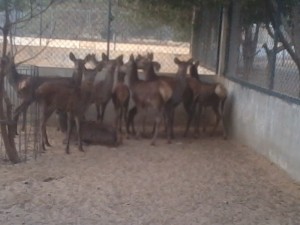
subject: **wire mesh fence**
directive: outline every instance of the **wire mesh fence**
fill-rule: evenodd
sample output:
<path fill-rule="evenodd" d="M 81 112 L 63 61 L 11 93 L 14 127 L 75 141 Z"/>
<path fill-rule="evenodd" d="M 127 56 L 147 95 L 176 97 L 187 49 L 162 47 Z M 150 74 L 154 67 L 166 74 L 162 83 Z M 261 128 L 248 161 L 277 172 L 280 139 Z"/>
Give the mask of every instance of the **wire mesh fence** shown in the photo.
<path fill-rule="evenodd" d="M 192 48 L 192 54 L 194 58 L 199 60 L 201 66 L 207 70 L 202 69 L 201 73 L 205 73 L 216 74 L 218 65 L 219 43 L 220 34 L 221 18 L 221 9 L 222 9 L 221 5 L 216 4 L 214 7 L 204 5 L 200 8 L 194 8 L 194 13 L 193 24 L 194 28 Z"/>
<path fill-rule="evenodd" d="M 292 56 L 300 53 L 294 41 L 300 40 L 293 31 L 293 27 L 296 23 L 300 22 L 300 18 L 291 17 L 289 23 L 285 23 L 284 12 L 284 7 L 280 5 L 280 0 L 277 9 L 268 8 L 270 16 L 263 23 L 263 19 L 258 20 L 250 11 L 246 11 L 240 6 L 235 3 L 231 4 L 230 15 L 230 23 L 229 51 L 227 65 L 227 76 L 264 88 L 268 90 L 292 97 L 296 98 L 300 98 L 300 82 L 299 69 L 296 64 L 300 64 L 299 58 Z"/>
<path fill-rule="evenodd" d="M 28 108 L 27 113 L 27 117 L 24 131 L 21 131 L 22 124 L 24 118 L 21 117 L 18 122 L 18 133 L 15 137 L 15 143 L 18 154 L 21 161 L 25 161 L 30 158 L 30 159 L 35 158 L 40 154 L 40 134 L 39 129 L 40 125 L 40 114 L 38 104 L 34 103 Z M 14 110 L 20 105 L 21 101 L 12 85 L 5 78 L 4 86 L 6 94 L 12 106 L 10 113 L 8 116 L 11 120 L 13 117 Z M 38 76 L 38 68 L 35 66 L 26 65 L 22 65 L 17 69 L 20 74 L 24 74 L 29 76 L 34 77 Z M 8 160 L 7 157 L 4 145 L 2 138 L 0 138 L 0 160 Z"/>
<path fill-rule="evenodd" d="M 22 50 L 17 56 L 20 60 L 32 57 L 41 51 L 39 55 L 30 61 L 30 63 L 38 66 L 55 67 L 71 67 L 72 65 L 67 56 L 71 50 L 78 56 L 83 56 L 89 53 L 95 53 L 100 56 L 102 52 L 107 52 L 108 46 L 107 41 L 110 40 L 109 49 L 112 57 L 122 54 L 127 58 L 132 53 L 138 53 L 143 54 L 147 52 L 153 52 L 156 60 L 162 64 L 161 72 L 175 72 L 176 67 L 173 62 L 174 56 L 187 56 L 190 52 L 190 27 L 183 31 L 169 24 L 164 23 L 152 15 L 145 16 L 140 10 L 136 10 L 136 5 L 130 4 L 126 1 L 118 0 L 111 0 L 111 14 L 109 13 L 108 0 L 94 0 L 76 1 L 67 0 L 63 1 L 58 1 L 43 13 L 33 18 L 28 22 L 18 23 L 13 30 L 13 41 L 17 48 Z M 22 19 L 27 11 L 16 11 L 12 14 L 13 20 L 17 21 Z M 44 5 L 40 3 L 40 8 L 36 10 L 43 10 Z M 111 21 L 110 28 L 108 21 L 109 17 Z M 46 45 L 48 47 L 43 50 Z"/>

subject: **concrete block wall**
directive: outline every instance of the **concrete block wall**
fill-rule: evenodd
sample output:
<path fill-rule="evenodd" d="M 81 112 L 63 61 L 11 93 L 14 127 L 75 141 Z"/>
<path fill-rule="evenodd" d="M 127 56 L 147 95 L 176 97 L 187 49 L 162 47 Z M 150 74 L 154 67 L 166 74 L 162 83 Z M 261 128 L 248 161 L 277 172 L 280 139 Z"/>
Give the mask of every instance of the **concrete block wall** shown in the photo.
<path fill-rule="evenodd" d="M 226 122 L 230 137 L 252 148 L 256 151 L 264 155 L 288 173 L 295 180 L 300 181 L 300 104 L 290 102 L 282 99 L 242 85 L 224 78 L 224 83 L 230 92 L 226 108 Z"/>

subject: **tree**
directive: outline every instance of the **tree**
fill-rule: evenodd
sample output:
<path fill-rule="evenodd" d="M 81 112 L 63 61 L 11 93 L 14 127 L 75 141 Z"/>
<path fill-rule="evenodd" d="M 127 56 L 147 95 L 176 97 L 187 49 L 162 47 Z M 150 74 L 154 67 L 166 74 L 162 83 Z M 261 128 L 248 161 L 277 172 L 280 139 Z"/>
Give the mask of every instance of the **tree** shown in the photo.
<path fill-rule="evenodd" d="M 2 47 L 2 54 L 1 59 L 3 59 L 7 54 L 9 46 L 11 54 L 14 54 L 15 49 L 13 47 L 12 39 L 11 37 L 13 29 L 17 24 L 29 22 L 31 19 L 36 17 L 47 10 L 56 1 L 54 0 L 27 1 L 25 0 L 6 0 L 0 2 L 0 12 L 4 14 L 3 24 L 0 24 L 0 31 L 2 31 L 2 36 L 3 40 Z M 13 163 L 17 163 L 21 160 L 18 155 L 14 141 L 14 133 L 13 124 L 9 116 L 8 112 L 5 116 L 4 104 L 4 100 L 9 111 L 10 107 L 10 102 L 5 92 L 4 87 L 4 78 L 6 74 L 6 71 L 4 71 L 3 61 L 1 60 L 0 76 L 0 119 L 1 123 L 0 125 L 1 133 L 4 144 L 5 149 L 9 159 Z M 16 11 L 21 11 L 25 12 L 21 18 L 16 18 L 14 12 Z M 40 7 L 41 3 L 44 7 Z"/>

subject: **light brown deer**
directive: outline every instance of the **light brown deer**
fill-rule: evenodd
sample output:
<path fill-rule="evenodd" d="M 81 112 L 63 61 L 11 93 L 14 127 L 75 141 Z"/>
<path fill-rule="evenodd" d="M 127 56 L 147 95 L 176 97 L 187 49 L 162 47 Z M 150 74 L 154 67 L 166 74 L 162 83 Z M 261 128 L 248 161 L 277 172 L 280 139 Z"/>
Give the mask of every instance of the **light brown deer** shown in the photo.
<path fill-rule="evenodd" d="M 45 149 L 45 144 L 49 144 L 46 132 L 46 123 L 51 114 L 56 110 L 67 113 L 67 138 L 66 153 L 69 154 L 69 145 L 71 136 L 72 128 L 72 119 L 75 119 L 76 129 L 77 127 L 78 146 L 80 151 L 83 151 L 82 144 L 81 127 L 81 123 L 83 119 L 86 109 L 90 106 L 93 90 L 94 82 L 96 75 L 99 70 L 98 66 L 94 69 L 86 69 L 83 64 L 83 71 L 85 79 L 78 87 L 77 84 L 68 84 L 56 81 L 51 82 L 47 82 L 40 86 L 36 91 L 36 95 L 38 100 L 42 105 L 43 113 L 42 112 L 43 117 L 41 126 L 42 136 L 42 145 Z M 104 63 L 104 67 L 109 70 L 114 70 L 119 61 L 120 56 L 116 59 L 107 61 Z"/>
<path fill-rule="evenodd" d="M 155 121 L 155 128 L 152 139 L 151 145 L 155 145 L 159 126 L 166 104 L 170 100 L 172 96 L 172 90 L 169 85 L 165 82 L 161 80 L 146 81 L 138 79 L 138 71 L 137 64 L 134 59 L 134 55 L 131 55 L 129 61 L 124 65 L 126 68 L 126 73 L 129 78 L 129 87 L 132 93 L 132 98 L 137 108 L 137 113 L 138 121 L 142 120 L 148 110 L 154 110 L 155 116 L 154 115 Z M 139 137 L 141 132 L 138 128 L 137 137 Z"/>
<path fill-rule="evenodd" d="M 224 140 L 227 136 L 227 135 L 224 123 L 224 106 L 227 96 L 227 91 L 225 87 L 220 83 L 207 83 L 200 80 L 197 68 L 199 65 L 199 61 L 196 61 L 190 68 L 190 73 L 191 77 L 188 79 L 188 83 L 193 93 L 193 100 L 190 107 L 192 112 L 189 114 L 185 132 L 183 136 L 186 136 L 188 132 L 190 124 L 196 113 L 195 124 L 195 134 L 198 135 L 199 133 L 199 122 L 202 111 L 202 107 L 212 107 L 213 110 L 216 116 L 216 122 L 212 130 L 211 135 L 215 133 L 221 119 L 222 124 Z M 203 128 L 205 132 L 205 125 Z"/>
<path fill-rule="evenodd" d="M 138 68 L 144 69 L 145 78 L 147 81 L 156 80 L 161 80 L 167 83 L 171 87 L 172 91 L 172 96 L 165 109 L 165 117 L 168 118 L 166 128 L 168 128 L 169 126 L 171 138 L 174 138 L 174 120 L 175 108 L 181 103 L 183 98 L 189 87 L 187 86 L 186 77 L 188 68 L 192 63 L 194 59 L 190 59 L 186 61 L 179 60 L 176 56 L 174 59 L 174 63 L 177 64 L 178 68 L 177 72 L 174 77 L 168 76 L 158 76 L 153 69 L 151 70 L 147 69 L 149 64 L 153 61 L 153 55 L 149 54 L 148 53 L 148 57 L 139 57 L 137 61 Z M 130 119 L 134 116 L 130 115 Z"/>
<path fill-rule="evenodd" d="M 33 102 L 35 90 L 42 84 L 49 81 L 59 80 L 61 82 L 72 82 L 76 80 L 76 82 L 80 82 L 82 75 L 82 71 L 77 70 L 73 74 L 73 78 L 69 77 L 47 76 L 39 77 L 41 76 L 31 76 L 26 74 L 22 74 L 18 73 L 17 68 L 18 64 L 15 64 L 14 57 L 9 54 L 2 59 L 2 65 L 4 65 L 7 78 L 9 83 L 14 89 L 17 92 L 18 96 L 22 101 L 20 105 L 15 109 L 14 116 L 14 120 L 17 126 L 18 121 L 20 113 L 24 114 L 23 115 L 22 130 L 24 131 L 26 124 L 26 120 L 27 110 L 31 103 Z M 72 52 L 70 52 L 69 57 L 79 68 L 87 61 L 90 56 L 88 54 L 83 60 L 79 59 L 77 60 Z"/>
<path fill-rule="evenodd" d="M 105 76 L 104 80 L 99 81 L 94 84 L 93 91 L 92 103 L 96 103 L 95 104 L 97 115 L 97 120 L 103 121 L 106 107 L 112 96 L 113 87 L 114 83 L 114 70 L 106 70 L 105 72 L 104 70 Z M 118 61 L 120 65 L 123 64 L 123 55 L 119 55 L 117 62 Z M 108 56 L 107 58 L 106 54 L 102 53 L 102 58 L 103 62 L 108 61 Z M 94 57 L 93 61 L 96 65 L 100 62 Z"/>

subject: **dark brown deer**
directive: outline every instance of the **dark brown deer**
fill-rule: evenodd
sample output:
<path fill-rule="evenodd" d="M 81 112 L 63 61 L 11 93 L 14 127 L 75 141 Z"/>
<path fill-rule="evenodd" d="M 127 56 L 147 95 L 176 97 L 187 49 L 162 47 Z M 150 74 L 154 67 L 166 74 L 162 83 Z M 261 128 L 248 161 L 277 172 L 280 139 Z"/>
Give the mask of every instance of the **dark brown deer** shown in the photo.
<path fill-rule="evenodd" d="M 14 57 L 9 54 L 4 58 L 2 59 L 5 70 L 9 84 L 12 86 L 17 93 L 19 98 L 21 98 L 22 102 L 15 110 L 14 116 L 14 120 L 17 124 L 20 113 L 22 113 L 23 117 L 22 130 L 24 130 L 26 125 L 26 120 L 27 110 L 31 103 L 34 97 L 34 93 L 37 88 L 42 84 L 48 81 L 58 80 L 61 82 L 80 82 L 82 75 L 82 71 L 77 70 L 73 74 L 73 78 L 69 77 L 47 76 L 42 77 L 38 76 L 32 76 L 18 73 L 16 67 L 17 69 L 18 64 L 15 64 Z M 91 56 L 87 55 L 84 60 L 80 59 L 77 60 L 72 52 L 70 52 L 69 56 L 72 61 L 80 68 L 79 64 L 84 64 Z M 17 128 L 16 131 L 17 133 Z"/>
<path fill-rule="evenodd" d="M 215 133 L 221 119 L 223 131 L 223 137 L 226 138 L 227 136 L 226 130 L 224 124 L 224 106 L 227 96 L 227 90 L 222 84 L 218 83 L 209 83 L 201 81 L 197 69 L 199 65 L 199 61 L 196 61 L 190 68 L 190 74 L 192 76 L 188 79 L 188 83 L 193 93 L 193 100 L 190 107 L 192 112 L 189 114 L 185 132 L 183 136 L 186 136 L 188 132 L 190 124 L 193 118 L 196 114 L 195 123 L 195 134 L 198 135 L 199 131 L 199 122 L 202 111 L 202 107 L 212 107 L 213 110 L 216 116 L 216 122 L 212 130 L 211 135 Z M 205 125 L 204 130 L 205 132 Z"/>
<path fill-rule="evenodd" d="M 188 88 L 186 80 L 187 71 L 188 67 L 192 64 L 193 60 L 194 59 L 190 59 L 186 61 L 182 61 L 175 57 L 173 62 L 178 65 L 178 69 L 175 77 L 167 76 L 158 76 L 153 69 L 151 70 L 145 70 L 151 62 L 153 58 L 148 56 L 149 57 L 139 57 L 137 62 L 138 68 L 144 69 L 145 79 L 148 81 L 155 80 L 159 79 L 167 83 L 171 87 L 172 91 L 172 96 L 170 100 L 166 105 L 165 112 L 165 118 L 168 118 L 166 128 L 168 128 L 169 126 L 171 138 L 174 138 L 174 119 L 175 109 L 181 102 L 186 93 Z M 129 115 L 130 119 L 135 116 Z"/>
<path fill-rule="evenodd" d="M 138 77 L 138 71 L 137 64 L 134 59 L 133 55 L 131 55 L 128 63 L 125 64 L 126 69 L 126 73 L 129 78 L 129 87 L 132 93 L 132 98 L 137 108 L 137 117 L 142 120 L 149 108 L 150 109 L 154 110 L 155 114 L 155 128 L 152 139 L 151 145 L 155 145 L 156 140 L 159 126 L 166 104 L 170 100 L 172 96 L 172 90 L 169 85 L 165 82 L 161 80 L 156 80 L 150 81 L 140 80 Z M 140 135 L 140 129 L 138 129 L 137 136 L 138 138 Z"/>
<path fill-rule="evenodd" d="M 67 138 L 66 153 L 69 154 L 69 146 L 72 128 L 72 119 L 74 119 L 76 124 L 79 150 L 83 151 L 82 145 L 81 128 L 81 121 L 83 120 L 84 114 L 86 110 L 89 106 L 91 101 L 94 82 L 97 72 L 99 71 L 97 67 L 94 69 L 86 69 L 83 64 L 83 72 L 86 78 L 79 87 L 77 84 L 69 84 L 63 83 L 56 81 L 51 82 L 47 82 L 41 85 L 36 91 L 36 95 L 38 100 L 42 105 L 43 112 L 42 114 L 43 116 L 41 128 L 42 132 L 42 145 L 45 149 L 45 144 L 49 141 L 47 139 L 46 128 L 46 123 L 51 114 L 56 110 L 67 113 Z M 118 58 L 115 60 L 110 60 L 105 63 L 105 67 L 109 70 L 114 69 L 118 62 Z"/>
<path fill-rule="evenodd" d="M 102 122 L 96 121 L 88 121 L 85 120 L 81 121 L 81 129 L 82 141 L 84 144 L 91 145 L 119 146 L 118 145 L 122 143 L 122 139 L 118 131 L 114 127 L 110 125 L 104 124 Z M 60 131 L 64 133 L 67 133 L 67 127 L 68 129 L 67 122 L 67 114 L 63 112 L 59 111 L 57 112 L 58 118 Z M 77 142 L 78 138 L 77 134 L 74 129 L 72 129 L 71 134 L 70 141 L 73 143 L 78 144 Z M 66 143 L 67 139 L 63 139 L 63 143 Z"/>
<path fill-rule="evenodd" d="M 105 76 L 104 80 L 103 80 L 96 82 L 93 88 L 93 93 L 92 102 L 95 103 L 97 114 L 97 120 L 103 121 L 106 107 L 112 96 L 113 87 L 114 83 L 114 70 L 107 70 L 103 72 L 105 72 Z M 118 56 L 118 62 L 123 65 L 123 55 Z M 108 61 L 108 57 L 103 53 L 102 56 L 102 60 L 105 61 L 103 62 Z M 99 64 L 96 58 L 94 58 L 94 59 L 95 64 Z M 101 108 L 101 113 L 100 111 Z"/>
<path fill-rule="evenodd" d="M 125 83 L 125 78 L 126 72 L 122 71 L 121 70 L 119 65 L 117 68 L 117 82 L 113 90 L 112 96 L 112 100 L 114 105 L 116 115 L 115 122 L 116 127 L 122 134 L 122 120 L 124 116 L 125 125 L 127 121 L 127 119 L 129 102 L 130 98 L 130 92 L 129 88 Z"/>

